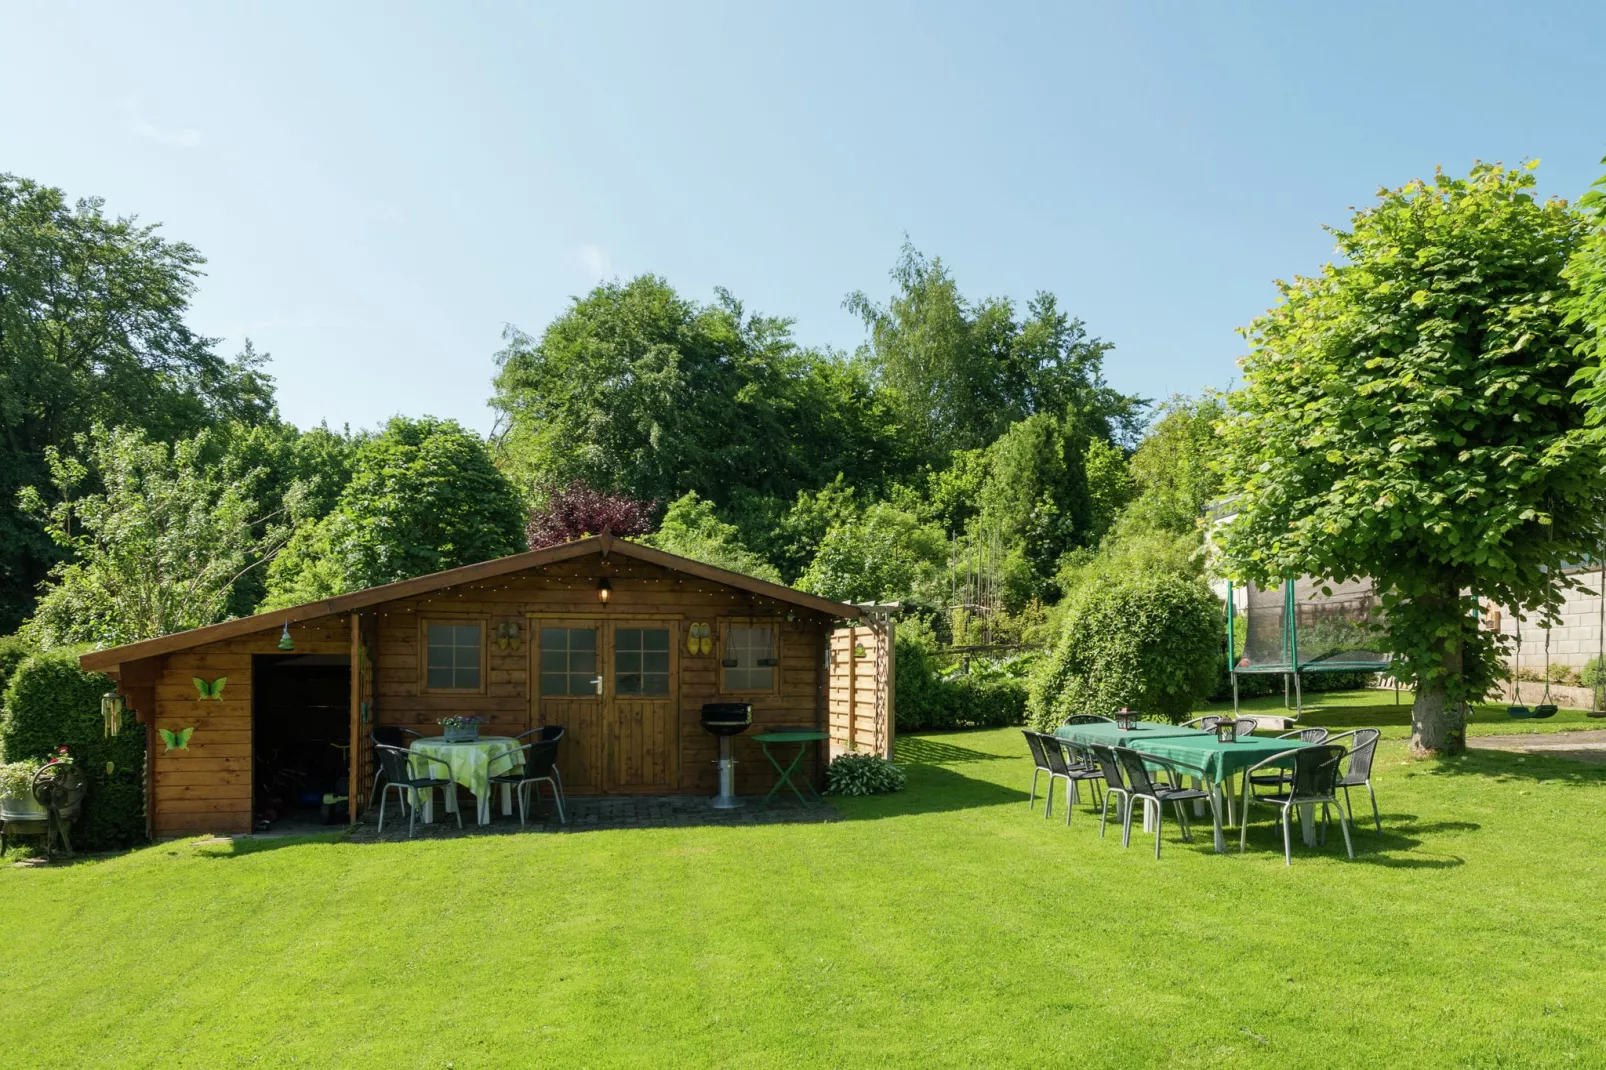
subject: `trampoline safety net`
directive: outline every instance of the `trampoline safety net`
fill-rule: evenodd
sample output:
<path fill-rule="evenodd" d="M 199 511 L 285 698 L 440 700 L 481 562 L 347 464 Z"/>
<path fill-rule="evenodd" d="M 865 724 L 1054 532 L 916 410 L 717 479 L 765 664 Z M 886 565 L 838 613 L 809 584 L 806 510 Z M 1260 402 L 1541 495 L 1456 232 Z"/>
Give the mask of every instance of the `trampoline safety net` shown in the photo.
<path fill-rule="evenodd" d="M 1232 639 L 1233 662 L 1230 670 L 1236 673 L 1375 672 L 1389 669 L 1389 658 L 1380 648 L 1382 606 L 1370 580 L 1328 583 L 1306 577 L 1267 590 L 1251 583 L 1239 593 L 1229 589 L 1229 634 Z"/>

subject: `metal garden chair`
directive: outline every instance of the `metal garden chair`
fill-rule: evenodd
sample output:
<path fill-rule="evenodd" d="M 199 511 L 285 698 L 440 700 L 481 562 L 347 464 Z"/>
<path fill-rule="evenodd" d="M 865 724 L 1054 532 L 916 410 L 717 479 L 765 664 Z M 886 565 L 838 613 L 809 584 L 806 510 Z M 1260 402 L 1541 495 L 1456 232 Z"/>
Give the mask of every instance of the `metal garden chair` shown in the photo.
<path fill-rule="evenodd" d="M 397 726 L 375 726 L 370 736 L 374 748 L 373 755 L 375 770 L 368 808 L 372 808 L 380 788 L 380 780 L 385 776 L 383 764 L 379 759 L 377 747 L 384 745 L 405 748 L 409 737 L 422 739 L 423 733 Z M 406 806 L 404 794 L 404 810 Z"/>
<path fill-rule="evenodd" d="M 1212 731 L 1224 720 L 1231 720 L 1217 715 L 1205 715 L 1185 722 L 1180 726 L 1186 728 L 1196 728 L 1202 731 Z"/>
<path fill-rule="evenodd" d="M 1251 737 L 1259 727 L 1259 721 L 1252 717 L 1240 717 L 1232 720 L 1236 737 Z"/>
<path fill-rule="evenodd" d="M 1349 736 L 1352 740 L 1349 752 L 1347 767 L 1338 778 L 1337 785 L 1344 790 L 1345 803 L 1352 824 L 1354 820 L 1349 791 L 1351 787 L 1365 786 L 1369 794 L 1374 815 L 1375 828 L 1381 834 L 1381 823 L 1374 789 L 1371 780 L 1371 770 L 1381 732 L 1373 728 L 1362 728 L 1333 737 L 1335 741 Z"/>
<path fill-rule="evenodd" d="M 1101 809 L 1100 838 L 1104 836 L 1107 823 L 1109 803 L 1113 797 L 1117 803 L 1117 819 L 1124 824 L 1130 808 L 1131 789 L 1124 778 L 1119 760 L 1116 756 L 1113 748 L 1101 745 L 1089 745 L 1086 749 L 1091 755 L 1104 781 L 1103 801 Z"/>
<path fill-rule="evenodd" d="M 1069 715 L 1061 722 L 1063 726 L 1100 723 L 1114 723 L 1111 718 L 1095 715 L 1085 714 Z"/>
<path fill-rule="evenodd" d="M 1325 839 L 1329 804 L 1337 809 L 1349 859 L 1354 859 L 1353 849 L 1344 808 L 1336 793 L 1341 764 L 1347 752 L 1344 746 L 1326 744 L 1290 750 L 1270 756 L 1248 770 L 1249 775 L 1262 767 L 1292 760 L 1293 766 L 1289 782 L 1282 792 L 1257 797 L 1246 790 L 1245 811 L 1241 816 L 1240 854 L 1246 850 L 1249 803 L 1265 803 L 1279 808 L 1282 825 L 1286 864 L 1291 866 L 1291 819 L 1294 806 L 1322 804 L 1322 843 Z"/>
<path fill-rule="evenodd" d="M 560 783 L 556 776 L 555 760 L 561 731 L 559 737 L 542 740 L 498 753 L 491 758 L 493 762 L 516 752 L 522 752 L 522 766 L 517 770 L 489 777 L 489 785 L 511 785 L 518 799 L 521 828 L 525 826 L 527 809 L 533 809 L 533 803 L 539 800 L 539 789 L 531 786 L 544 782 L 551 785 L 560 823 L 566 824 Z M 527 806 L 526 799 L 527 788 L 533 790 L 534 798 Z"/>
<path fill-rule="evenodd" d="M 520 734 L 515 739 L 521 742 L 535 736 L 537 742 L 560 742 L 565 736 L 565 726 L 547 725 Z M 552 773 L 556 783 L 556 788 L 559 794 L 563 792 L 561 775 L 555 763 L 552 768 Z"/>
<path fill-rule="evenodd" d="M 1145 762 L 1169 766 L 1169 763 L 1151 756 L 1147 757 L 1128 747 L 1112 748 L 1129 788 L 1125 817 L 1123 823 L 1123 847 L 1130 845 L 1133 804 L 1134 800 L 1149 800 L 1155 803 L 1155 858 L 1160 858 L 1164 804 L 1171 803 L 1180 825 L 1184 842 L 1192 842 L 1191 829 L 1183 803 L 1198 800 L 1208 800 L 1214 812 L 1215 801 L 1212 793 L 1202 789 L 1168 786 L 1156 782 L 1151 776 Z M 1181 772 L 1173 767 L 1169 772 L 1180 781 Z"/>
<path fill-rule="evenodd" d="M 1028 804 L 1030 809 L 1035 809 L 1035 791 L 1039 775 L 1052 772 L 1045 752 L 1041 734 L 1033 730 L 1023 729 L 1022 733 L 1026 740 L 1034 763 L 1034 770 Z"/>
<path fill-rule="evenodd" d="M 456 816 L 458 827 L 462 828 L 461 810 L 456 805 L 456 782 L 451 777 L 451 765 L 444 760 L 423 754 L 417 754 L 397 746 L 376 744 L 375 751 L 387 781 L 380 797 L 380 812 L 377 831 L 381 835 L 389 791 L 393 788 L 397 789 L 409 818 L 408 836 L 412 837 L 418 806 L 406 806 L 407 791 L 431 791 L 437 787 L 445 788 L 452 800 L 452 808 Z M 446 772 L 445 778 L 414 775 L 413 764 L 420 762 L 443 767 Z"/>
<path fill-rule="evenodd" d="M 1087 780 L 1095 782 L 1102 778 L 1102 773 L 1094 767 L 1079 760 L 1075 748 L 1070 744 L 1048 733 L 1042 733 L 1039 738 L 1049 767 L 1050 782 L 1046 793 L 1045 818 L 1051 816 L 1054 779 L 1065 780 L 1066 825 L 1070 824 L 1073 801 L 1079 801 L 1077 787 L 1078 781 Z"/>
<path fill-rule="evenodd" d="M 1272 772 L 1255 775 L 1250 778 L 1253 789 L 1268 788 L 1280 791 L 1285 787 L 1292 775 L 1287 769 L 1277 769 Z M 1329 730 L 1322 727 L 1305 727 L 1278 734 L 1275 739 L 1297 739 L 1304 743 L 1319 744 L 1326 742 L 1329 737 Z"/>

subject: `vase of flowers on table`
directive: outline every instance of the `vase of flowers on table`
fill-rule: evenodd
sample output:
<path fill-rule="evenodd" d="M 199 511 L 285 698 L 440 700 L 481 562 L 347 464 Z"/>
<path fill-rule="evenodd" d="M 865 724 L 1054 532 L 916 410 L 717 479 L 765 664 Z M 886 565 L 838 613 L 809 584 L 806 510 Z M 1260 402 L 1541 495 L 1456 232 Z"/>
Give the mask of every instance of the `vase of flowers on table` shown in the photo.
<path fill-rule="evenodd" d="M 437 723 L 443 727 L 445 742 L 470 742 L 477 741 L 479 737 L 479 727 L 484 718 L 472 715 L 455 715 L 438 719 Z"/>

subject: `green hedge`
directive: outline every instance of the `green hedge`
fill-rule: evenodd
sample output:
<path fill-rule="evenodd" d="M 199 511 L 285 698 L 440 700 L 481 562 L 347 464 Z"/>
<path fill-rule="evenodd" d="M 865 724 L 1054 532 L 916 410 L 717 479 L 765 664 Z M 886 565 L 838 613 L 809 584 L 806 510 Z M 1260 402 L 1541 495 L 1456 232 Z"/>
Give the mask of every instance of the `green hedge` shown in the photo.
<path fill-rule="evenodd" d="M 951 728 L 992 727 L 1022 724 L 1025 715 L 1026 689 L 1023 680 L 1006 678 L 983 680 L 968 676 L 944 678 L 937 654 L 917 638 L 906 639 L 901 635 L 897 639 L 895 669 L 895 723 L 898 731 Z"/>
<path fill-rule="evenodd" d="M 1222 669 L 1225 629 L 1222 605 L 1202 579 L 1164 572 L 1147 572 L 1117 580 L 1088 584 L 1071 598 L 1056 647 L 1034 675 L 1029 704 L 1031 724 L 1045 730 L 1072 714 L 1111 715 L 1123 707 L 1178 723 L 1214 690 Z"/>
<path fill-rule="evenodd" d="M 8 760 L 52 757 L 58 746 L 66 745 L 89 783 L 82 814 L 74 830 L 74 848 L 98 850 L 130 846 L 145 839 L 144 787 L 145 731 L 125 714 L 125 724 L 118 736 L 106 738 L 100 710 L 100 697 L 112 687 L 107 677 L 79 669 L 75 651 L 59 650 L 29 656 L 16 670 L 5 694 L 5 717 L 0 723 L 0 749 Z"/>
<path fill-rule="evenodd" d="M 36 652 L 34 647 L 18 635 L 0 637 L 0 718 L 4 715 L 4 694 L 15 671 L 25 659 Z"/>

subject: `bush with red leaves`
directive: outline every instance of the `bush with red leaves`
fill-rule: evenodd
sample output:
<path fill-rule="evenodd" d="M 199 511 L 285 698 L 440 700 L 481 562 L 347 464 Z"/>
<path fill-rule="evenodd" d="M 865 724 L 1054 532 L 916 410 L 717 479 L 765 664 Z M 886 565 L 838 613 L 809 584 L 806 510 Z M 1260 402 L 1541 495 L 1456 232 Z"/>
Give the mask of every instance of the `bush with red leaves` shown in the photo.
<path fill-rule="evenodd" d="M 533 550 L 607 532 L 617 537 L 634 538 L 652 531 L 652 517 L 658 503 L 635 499 L 625 495 L 601 491 L 576 480 L 567 487 L 549 492 L 545 507 L 532 510 L 526 529 L 528 545 Z"/>

